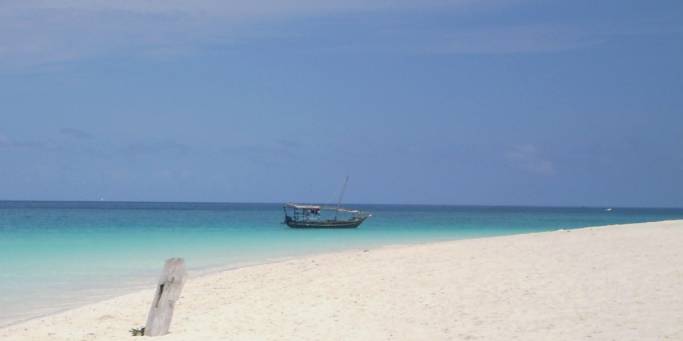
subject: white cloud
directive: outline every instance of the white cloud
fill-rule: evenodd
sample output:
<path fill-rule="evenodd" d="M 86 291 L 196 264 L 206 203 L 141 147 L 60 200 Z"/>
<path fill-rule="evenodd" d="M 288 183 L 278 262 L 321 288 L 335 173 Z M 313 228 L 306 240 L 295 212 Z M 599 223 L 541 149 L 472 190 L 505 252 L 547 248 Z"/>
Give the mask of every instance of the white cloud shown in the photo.
<path fill-rule="evenodd" d="M 372 13 L 423 9 L 465 13 L 471 18 L 475 9 L 480 10 L 514 5 L 525 0 L 412 0 L 280 1 L 276 0 L 232 1 L 204 0 L 189 1 L 171 0 L 50 0 L 9 0 L 0 5 L 0 71 L 28 68 L 43 64 L 50 64 L 106 56 L 141 56 L 155 59 L 192 53 L 212 45 L 228 46 L 250 40 L 258 42 L 265 35 L 270 39 L 279 39 L 270 35 L 296 34 L 287 30 L 264 33 L 270 23 L 279 23 L 283 20 L 340 13 Z M 489 25 L 473 27 L 447 26 L 426 27 L 422 30 L 412 25 L 394 25 L 364 32 L 362 39 L 344 39 L 351 42 L 348 48 L 367 52 L 380 51 L 411 53 L 478 54 L 559 51 L 595 45 L 605 41 L 610 34 L 590 31 L 570 25 L 562 26 L 542 24 L 509 25 L 490 23 Z M 324 45 L 329 40 L 322 37 L 317 43 Z"/>
<path fill-rule="evenodd" d="M 37 149 L 41 149 L 46 147 L 45 145 L 39 142 L 33 141 L 18 141 L 0 133 L 0 149 L 19 149 L 26 148 Z"/>
<path fill-rule="evenodd" d="M 0 147 L 10 146 L 10 139 L 6 136 L 2 134 L 0 134 Z"/>
<path fill-rule="evenodd" d="M 530 172 L 543 175 L 551 175 L 555 173 L 555 169 L 554 164 L 550 161 L 542 158 L 536 146 L 529 144 L 513 146 L 511 150 L 507 151 L 504 155 L 506 159 L 512 166 Z"/>
<path fill-rule="evenodd" d="M 200 0 L 192 1 L 168 0 L 125 0 L 115 1 L 93 0 L 5 0 L 0 7 L 0 66 L 12 69 L 40 64 L 68 61 L 113 54 L 164 55 L 182 53 L 204 43 L 229 43 L 231 39 L 240 39 L 240 35 L 253 31 L 242 28 L 243 24 L 263 25 L 264 21 L 333 13 L 370 12 L 380 10 L 405 10 L 413 8 L 438 7 L 453 9 L 475 6 L 487 6 L 501 0 L 393 0 L 370 1 L 354 0 L 316 1 L 312 0 L 292 1 L 264 0 L 248 1 L 244 0 L 234 1 Z"/>
<path fill-rule="evenodd" d="M 461 30 L 443 38 L 431 51 L 434 52 L 472 54 L 543 52 L 559 51 L 585 47 L 600 44 L 606 40 L 604 36 L 593 32 L 585 32 L 578 28 L 553 25 L 525 25 L 518 26 L 487 28 L 475 30 Z"/>
<path fill-rule="evenodd" d="M 86 140 L 91 139 L 95 136 L 83 130 L 74 128 L 63 128 L 59 130 L 62 135 L 63 135 L 76 139 Z"/>
<path fill-rule="evenodd" d="M 471 4 L 500 2 L 488 0 L 348 0 L 321 1 L 317 0 L 239 0 L 235 1 L 213 0 L 197 0 L 193 1 L 179 0 L 120 0 L 116 1 L 106 0 L 16 0 L 7 2 L 2 6 L 7 9 L 57 9 L 103 11 L 121 11 L 143 13 L 186 13 L 196 15 L 231 17 L 245 17 L 252 16 L 305 14 L 327 12 L 408 8 L 434 6 L 467 6 Z"/>

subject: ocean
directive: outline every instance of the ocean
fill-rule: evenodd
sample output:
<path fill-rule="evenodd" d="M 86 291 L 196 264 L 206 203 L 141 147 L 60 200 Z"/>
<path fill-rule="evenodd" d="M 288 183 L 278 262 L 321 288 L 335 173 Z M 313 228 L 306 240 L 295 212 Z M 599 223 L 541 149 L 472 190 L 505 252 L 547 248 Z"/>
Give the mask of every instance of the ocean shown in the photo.
<path fill-rule="evenodd" d="M 683 219 L 683 209 L 615 208 L 610 211 L 600 208 L 513 207 L 389 205 L 345 205 L 371 212 L 372 216 L 357 229 L 331 230 L 290 229 L 282 223 L 283 213 L 281 204 L 223 203 L 68 202 L 34 202 L 0 201 L 0 293 L 0 326 L 70 308 L 144 288 L 152 288 L 166 258 L 183 257 L 193 276 L 208 272 L 285 259 L 296 256 L 341 250 L 379 247 L 384 245 L 407 244 L 556 230 L 593 226 L 677 219 Z"/>

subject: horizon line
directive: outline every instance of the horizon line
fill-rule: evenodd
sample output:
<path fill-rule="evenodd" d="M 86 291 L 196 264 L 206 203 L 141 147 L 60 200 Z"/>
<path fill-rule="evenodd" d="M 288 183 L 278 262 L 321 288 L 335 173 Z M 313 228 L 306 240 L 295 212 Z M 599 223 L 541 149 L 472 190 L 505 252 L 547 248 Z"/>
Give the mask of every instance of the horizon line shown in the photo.
<path fill-rule="evenodd" d="M 683 209 L 683 207 L 673 206 L 629 206 L 589 205 L 552 205 L 524 204 L 483 204 L 479 203 L 467 204 L 406 203 L 405 203 L 364 203 L 356 202 L 342 204 L 355 206 L 366 205 L 391 206 L 413 206 L 436 207 L 505 207 L 512 208 L 516 207 L 521 208 L 593 208 L 598 209 L 602 208 L 633 209 Z M 144 204 L 144 203 L 155 204 L 249 204 L 280 205 L 288 203 L 288 201 L 277 202 L 257 201 L 160 201 L 138 200 L 54 200 L 0 199 L 0 203 L 6 202 L 35 203 L 135 203 Z M 334 203 L 326 203 L 320 202 L 319 205 L 336 204 Z"/>

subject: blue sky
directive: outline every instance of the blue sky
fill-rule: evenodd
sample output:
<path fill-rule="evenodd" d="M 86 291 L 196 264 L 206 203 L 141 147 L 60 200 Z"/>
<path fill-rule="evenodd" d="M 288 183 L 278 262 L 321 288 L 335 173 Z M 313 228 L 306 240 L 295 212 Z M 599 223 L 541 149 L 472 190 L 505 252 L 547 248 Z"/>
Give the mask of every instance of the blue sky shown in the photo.
<path fill-rule="evenodd" d="M 328 1 L 137 1 L 25 0 L 0 3 L 0 199 L 89 200 L 236 201 L 245 202 L 334 201 L 345 174 L 351 177 L 347 197 L 348 202 L 381 203 L 630 206 L 683 206 L 683 4 L 676 1 Z"/>

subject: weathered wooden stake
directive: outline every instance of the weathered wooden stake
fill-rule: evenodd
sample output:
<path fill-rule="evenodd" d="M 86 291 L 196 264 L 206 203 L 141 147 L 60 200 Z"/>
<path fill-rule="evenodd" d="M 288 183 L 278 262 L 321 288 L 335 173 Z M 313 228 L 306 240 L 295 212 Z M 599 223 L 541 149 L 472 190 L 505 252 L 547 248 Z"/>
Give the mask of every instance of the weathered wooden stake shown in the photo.
<path fill-rule="evenodd" d="M 144 336 L 158 336 L 167 334 L 172 320 L 174 307 L 179 297 L 187 275 L 183 258 L 172 258 L 166 260 L 164 268 L 158 282 L 158 284 L 148 316 L 144 332 Z"/>

